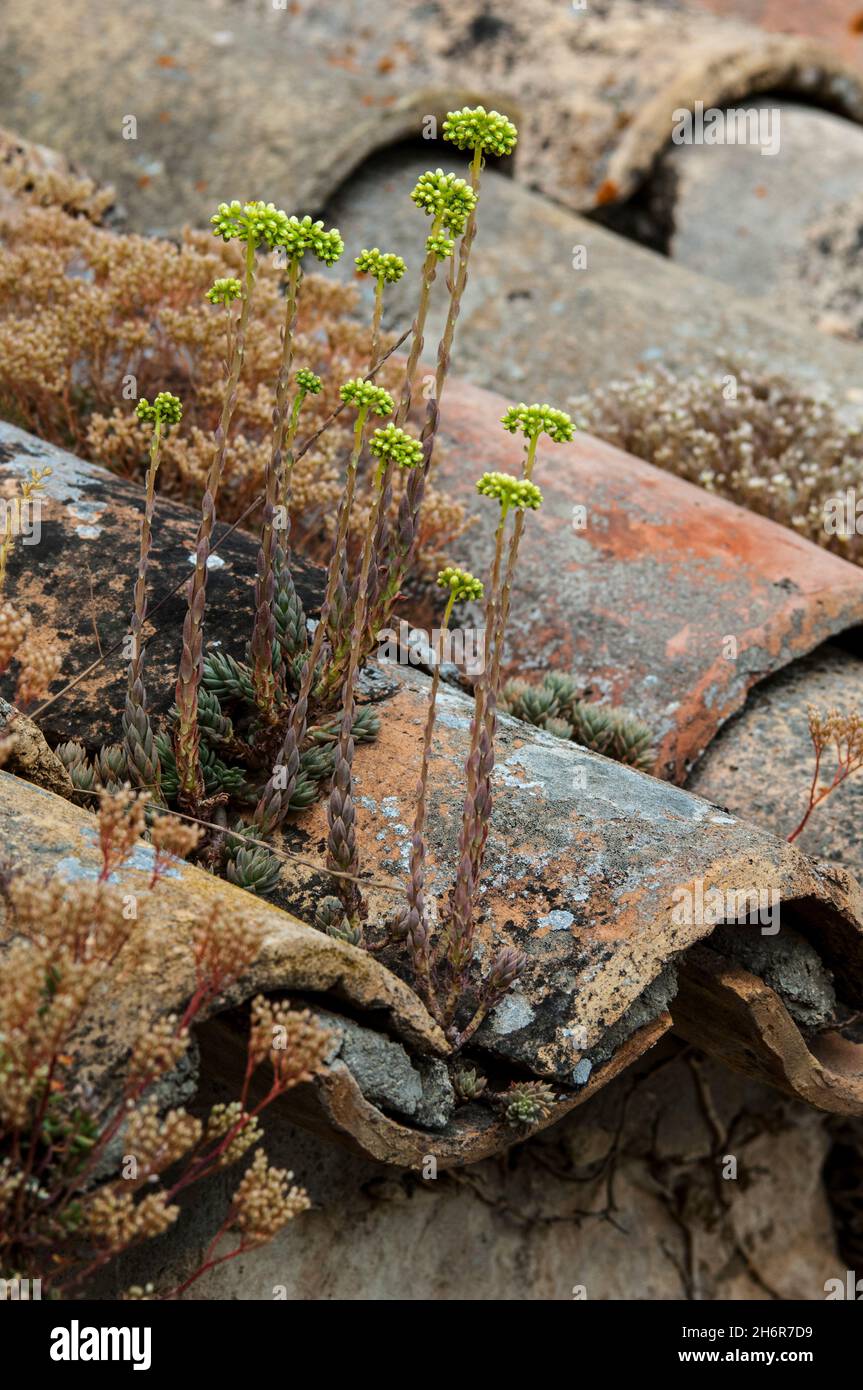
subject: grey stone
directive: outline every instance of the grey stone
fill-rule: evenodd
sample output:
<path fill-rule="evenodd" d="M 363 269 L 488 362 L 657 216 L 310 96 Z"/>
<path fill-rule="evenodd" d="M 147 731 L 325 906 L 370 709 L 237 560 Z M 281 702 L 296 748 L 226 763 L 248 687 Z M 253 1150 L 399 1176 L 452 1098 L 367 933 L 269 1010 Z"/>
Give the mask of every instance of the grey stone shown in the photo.
<path fill-rule="evenodd" d="M 710 947 L 730 957 L 761 978 L 780 995 L 789 1012 L 801 1028 L 812 1030 L 833 1021 L 836 1016 L 836 997 L 831 972 L 826 968 L 815 950 L 799 932 L 784 925 L 776 935 L 766 936 L 751 927 L 727 924 L 717 928 L 709 942 Z"/>
<path fill-rule="evenodd" d="M 637 245 L 580 216 L 544 199 L 491 169 L 483 175 L 478 231 L 452 358 L 454 371 L 515 400 L 547 400 L 563 409 L 593 387 L 658 366 L 686 374 L 695 362 L 720 367 L 723 352 L 767 373 L 781 373 L 808 392 L 830 388 L 847 416 L 863 419 L 862 356 L 858 346 L 817 332 L 805 319 L 775 304 L 738 295 L 728 286 Z M 327 211 L 352 250 L 374 245 L 404 255 L 409 273 L 386 294 L 386 326 L 401 332 L 411 323 L 427 222 L 408 197 L 421 172 L 440 157 L 397 151 L 376 157 L 331 200 Z M 439 285 L 425 333 L 424 361 L 432 368 L 447 305 Z M 574 269 L 572 258 L 581 247 L 587 262 L 584 269 Z M 352 265 L 346 256 L 335 272 L 352 278 Z M 446 167 L 465 172 L 457 156 L 447 156 Z M 368 316 L 371 289 L 360 281 L 366 300 L 363 312 Z"/>
<path fill-rule="evenodd" d="M 774 155 L 763 154 L 760 145 L 749 143 L 713 145 L 671 144 L 662 159 L 662 172 L 670 173 L 674 195 L 670 252 L 675 263 L 730 286 L 737 294 L 770 302 L 777 312 L 820 316 L 799 270 L 811 228 L 831 206 L 847 202 L 860 189 L 856 172 L 863 157 L 863 128 L 837 115 L 788 102 L 767 98 L 747 101 L 744 108 L 764 120 L 777 113 L 778 150 Z"/>

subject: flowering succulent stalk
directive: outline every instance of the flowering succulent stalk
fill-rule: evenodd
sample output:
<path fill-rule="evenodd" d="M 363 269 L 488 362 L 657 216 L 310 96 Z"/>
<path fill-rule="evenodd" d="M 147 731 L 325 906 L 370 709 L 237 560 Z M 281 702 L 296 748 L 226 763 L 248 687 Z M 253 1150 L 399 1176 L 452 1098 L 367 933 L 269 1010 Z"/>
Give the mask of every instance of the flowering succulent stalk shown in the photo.
<path fill-rule="evenodd" d="M 276 583 L 275 572 L 275 520 L 283 474 L 283 448 L 288 427 L 288 403 L 299 293 L 303 258 L 309 250 L 326 265 L 332 265 L 343 252 L 343 242 L 337 230 L 324 231 L 323 224 L 307 216 L 300 220 L 293 217 L 275 231 L 274 243 L 285 255 L 288 267 L 282 347 L 275 397 L 271 450 L 266 472 L 264 504 L 256 575 L 255 616 L 250 650 L 256 706 L 267 723 L 275 720 L 277 709 L 277 683 L 273 663 L 273 652 L 276 634 L 274 603 Z M 296 402 L 292 413 L 295 429 L 299 408 Z"/>
<path fill-rule="evenodd" d="M 448 280 L 450 295 L 446 322 L 438 348 L 434 395 L 429 402 L 421 437 L 424 448 L 423 467 L 412 474 L 400 504 L 398 522 L 392 538 L 386 564 L 386 576 L 375 605 L 374 628 L 386 625 L 403 582 L 415 541 L 439 420 L 440 404 L 450 364 L 453 339 L 467 281 L 471 251 L 476 232 L 476 213 L 484 155 L 487 150 L 498 156 L 509 155 L 516 146 L 518 135 L 515 125 L 496 111 L 488 112 L 481 106 L 448 113 L 443 126 L 443 137 L 460 149 L 473 151 L 469 185 L 461 181 L 468 193 L 459 190 L 449 224 L 455 235 L 460 237 L 456 272 Z M 441 257 L 454 254 L 454 243 L 440 247 Z M 409 407 L 411 376 L 406 381 L 407 402 Z M 426 246 L 431 249 L 435 229 Z M 411 370 L 416 370 L 418 351 Z M 459 212 L 464 220 L 459 226 Z M 426 174 L 425 179 L 437 178 Z"/>
<path fill-rule="evenodd" d="M 226 383 L 220 419 L 215 432 L 213 454 L 207 477 L 195 550 L 195 568 L 187 590 L 187 612 L 184 620 L 182 650 L 175 695 L 178 714 L 174 743 L 178 780 L 178 796 L 181 802 L 195 809 L 203 793 L 203 782 L 199 762 L 200 731 L 198 726 L 197 703 L 203 668 L 203 625 L 210 544 L 215 518 L 215 508 L 225 460 L 231 421 L 236 407 L 238 387 L 245 355 L 245 342 L 255 283 L 255 255 L 258 245 L 263 241 L 273 246 L 276 229 L 286 215 L 260 202 L 243 205 L 236 201 L 230 204 L 221 204 L 211 219 L 215 234 L 227 241 L 235 239 L 245 243 L 245 258 L 240 311 L 231 342 L 231 352 L 226 364 Z M 213 286 L 209 294 L 216 296 L 210 302 L 223 302 Z"/>
<path fill-rule="evenodd" d="M 160 795 L 160 765 L 146 703 L 146 695 L 143 677 L 144 654 L 143 633 L 147 609 L 147 577 L 155 502 L 155 483 L 160 461 L 162 430 L 180 422 L 182 414 L 181 400 L 170 393 L 160 391 L 151 405 L 144 397 L 137 403 L 136 414 L 139 419 L 153 424 L 145 489 L 145 505 L 141 525 L 138 568 L 134 591 L 134 610 L 130 625 L 132 647 L 123 720 L 124 742 L 128 774 L 133 785 L 149 789 L 156 800 Z"/>
<path fill-rule="evenodd" d="M 465 773 L 466 787 L 458 845 L 458 872 L 452 896 L 448 942 L 448 960 L 450 968 L 450 989 L 446 1006 L 446 1018 L 451 1022 L 466 980 L 466 975 L 472 956 L 475 927 L 475 905 L 478 892 L 482 853 L 490 822 L 492 798 L 491 779 L 494 763 L 494 710 L 496 691 L 488 685 L 488 673 L 477 687 Z M 494 627 L 499 598 L 500 578 L 506 522 L 510 511 L 539 505 L 540 495 L 534 484 L 501 473 L 486 473 L 478 482 L 477 491 L 498 501 L 500 510 L 495 536 L 495 555 L 486 605 L 486 625 Z"/>
<path fill-rule="evenodd" d="M 329 828 L 328 847 L 328 862 L 331 867 L 356 876 L 358 866 L 350 791 L 354 746 L 352 734 L 355 702 L 354 687 L 358 672 L 367 613 L 367 593 L 373 541 L 380 513 L 385 471 L 394 466 L 411 469 L 422 462 L 422 449 L 419 442 L 391 423 L 374 431 L 368 448 L 378 462 L 373 481 L 373 502 L 366 528 L 362 549 L 350 641 L 348 665 L 344 681 L 341 729 L 335 756 L 335 767 L 328 807 Z M 343 880 L 342 899 L 350 918 L 358 906 L 358 888 L 349 880 Z M 355 473 L 362 444 L 365 417 L 362 406 L 358 413 L 358 431 L 351 467 Z"/>
<path fill-rule="evenodd" d="M 549 406 L 536 404 L 527 406 L 522 403 L 509 409 L 502 419 L 503 427 L 511 433 L 521 431 L 526 440 L 523 482 L 530 485 L 540 436 L 545 433 L 554 443 L 572 442 L 576 426 L 566 413 Z M 525 509 L 532 509 L 529 501 L 526 506 L 520 506 L 516 514 L 501 594 L 496 629 L 493 635 L 493 647 L 490 680 L 494 690 L 498 689 L 505 631 L 508 620 L 513 580 L 524 523 Z"/>
<path fill-rule="evenodd" d="M 381 253 L 378 247 L 370 250 L 362 250 L 354 260 L 360 274 L 369 274 L 376 280 L 369 363 L 369 374 L 377 368 L 380 355 L 380 340 L 384 285 L 397 283 L 405 273 L 406 267 L 403 259 L 392 253 Z"/>
<path fill-rule="evenodd" d="M 300 765 L 300 749 L 306 732 L 309 702 L 317 675 L 324 637 L 341 575 L 341 560 L 345 548 L 355 486 L 357 464 L 362 450 L 367 419 L 371 412 L 383 418 L 392 413 L 395 405 L 389 393 L 372 382 L 357 378 L 344 383 L 340 392 L 342 400 L 357 409 L 353 449 L 348 468 L 345 488 L 340 502 L 333 548 L 329 563 L 326 587 L 318 622 L 304 668 L 296 703 L 274 770 L 263 791 L 255 809 L 254 822 L 261 834 L 266 834 L 278 826 L 287 816 Z"/>
<path fill-rule="evenodd" d="M 320 377 L 308 369 L 300 369 L 295 375 L 296 390 L 289 415 L 283 447 L 283 464 L 279 500 L 282 525 L 277 534 L 273 562 L 274 567 L 276 623 L 283 659 L 301 650 L 306 643 L 305 614 L 295 589 L 290 566 L 290 537 L 294 447 L 302 406 L 308 394 L 319 395 L 323 384 Z"/>
<path fill-rule="evenodd" d="M 449 594 L 432 653 L 432 680 L 425 726 L 410 855 L 410 868 L 405 925 L 417 987 L 432 1011 L 438 1013 L 431 977 L 431 941 L 424 900 L 426 796 L 443 648 L 455 602 L 478 601 L 483 597 L 483 584 L 470 573 L 453 567 L 448 567 L 438 573 L 437 584 Z"/>

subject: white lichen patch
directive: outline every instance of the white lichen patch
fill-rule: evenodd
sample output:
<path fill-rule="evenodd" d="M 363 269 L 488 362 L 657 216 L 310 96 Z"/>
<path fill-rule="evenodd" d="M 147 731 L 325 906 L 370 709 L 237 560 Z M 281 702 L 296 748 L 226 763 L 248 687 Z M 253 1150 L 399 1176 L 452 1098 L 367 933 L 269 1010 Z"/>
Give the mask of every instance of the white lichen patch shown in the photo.
<path fill-rule="evenodd" d="M 489 1015 L 489 1024 L 493 1033 L 498 1036 L 506 1035 L 527 1027 L 535 1018 L 534 1010 L 526 997 L 522 994 L 511 991 Z"/>

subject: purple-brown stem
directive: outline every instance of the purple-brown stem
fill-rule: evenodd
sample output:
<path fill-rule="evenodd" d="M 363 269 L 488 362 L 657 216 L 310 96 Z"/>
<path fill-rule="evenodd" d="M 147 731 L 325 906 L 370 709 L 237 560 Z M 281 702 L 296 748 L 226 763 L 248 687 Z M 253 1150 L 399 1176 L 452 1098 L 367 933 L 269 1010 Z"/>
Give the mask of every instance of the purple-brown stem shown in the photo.
<path fill-rule="evenodd" d="M 200 733 L 197 704 L 203 669 L 203 627 L 210 542 L 215 521 L 217 498 L 226 456 L 229 431 L 237 401 L 238 387 L 245 356 L 245 338 L 249 320 L 254 284 L 255 243 L 251 238 L 247 241 L 242 306 L 234 335 L 232 355 L 229 362 L 221 415 L 214 437 L 214 450 L 208 473 L 195 549 L 195 568 L 187 589 L 187 609 L 183 629 L 182 650 L 175 693 L 178 715 L 174 744 L 179 784 L 178 797 L 179 802 L 194 810 L 203 795 L 203 783 L 199 760 Z"/>

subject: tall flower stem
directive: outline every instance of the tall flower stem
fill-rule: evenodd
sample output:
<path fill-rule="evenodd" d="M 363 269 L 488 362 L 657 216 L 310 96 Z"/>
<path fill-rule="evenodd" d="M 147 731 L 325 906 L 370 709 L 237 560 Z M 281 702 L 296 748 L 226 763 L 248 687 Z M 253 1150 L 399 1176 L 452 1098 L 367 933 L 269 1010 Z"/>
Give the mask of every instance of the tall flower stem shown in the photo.
<path fill-rule="evenodd" d="M 268 723 L 275 719 L 277 703 L 277 683 L 273 663 L 273 653 L 276 636 L 274 605 L 275 587 L 275 556 L 276 540 L 274 522 L 282 485 L 283 447 L 289 422 L 288 403 L 301 270 L 300 260 L 295 258 L 290 261 L 286 298 L 281 357 L 276 389 L 270 457 L 266 472 L 265 498 L 257 563 L 255 598 L 256 605 L 251 650 L 255 699 L 259 712 Z"/>
<path fill-rule="evenodd" d="M 133 786 L 150 789 L 154 800 L 160 800 L 160 765 L 146 703 L 146 693 L 143 679 L 144 653 L 143 633 L 147 610 L 147 590 L 146 585 L 155 503 L 155 482 L 160 461 L 161 419 L 158 415 L 154 422 L 145 487 L 145 506 L 141 524 L 138 567 L 133 599 L 134 609 L 130 625 L 132 648 L 123 721 L 124 738 L 129 776 Z"/>
<path fill-rule="evenodd" d="M 343 688 L 343 709 L 328 810 L 329 827 L 327 861 L 330 868 L 357 876 L 358 860 L 353 822 L 353 806 L 350 792 L 354 749 L 352 733 L 355 705 L 354 688 L 358 672 L 362 633 L 365 625 L 368 579 L 374 534 L 381 506 L 383 473 L 387 463 L 381 462 L 375 475 L 373 504 L 366 529 L 362 551 L 350 643 L 350 653 Z M 359 904 L 359 889 L 350 879 L 340 879 L 339 892 L 351 922 Z M 355 433 L 355 448 L 349 468 L 355 475 L 361 449 L 365 416 L 359 415 L 357 423 L 359 439 Z"/>
<path fill-rule="evenodd" d="M 370 375 L 376 368 L 380 354 L 381 328 L 383 305 L 384 278 L 380 275 L 375 281 L 374 306 L 372 324 L 370 353 L 368 371 Z"/>
<path fill-rule="evenodd" d="M 428 250 L 421 270 L 419 299 L 413 325 L 410 351 L 407 359 L 400 398 L 394 421 L 397 426 L 403 427 L 410 410 L 414 380 L 424 344 L 424 333 L 432 289 L 436 276 L 438 257 L 434 250 Z M 443 218 L 443 214 L 438 214 L 433 220 L 431 237 L 436 237 L 440 234 Z"/>
<path fill-rule="evenodd" d="M 245 344 L 254 288 L 256 239 L 250 234 L 246 243 L 242 304 L 233 339 L 233 351 L 229 360 L 222 410 L 214 438 L 214 449 L 202 502 L 202 511 L 196 540 L 194 573 L 188 585 L 187 611 L 183 626 L 182 649 L 175 694 L 178 716 L 174 745 L 179 786 L 178 801 L 194 810 L 203 796 L 203 782 L 199 760 L 200 733 L 197 708 L 198 694 L 203 672 L 203 627 L 210 543 L 215 520 L 216 502 L 223 472 L 231 423 L 237 402 L 238 387 L 245 356 Z"/>
<path fill-rule="evenodd" d="M 416 983 L 422 996 L 434 1013 L 438 1012 L 431 977 L 431 941 L 424 900 L 425 876 L 425 840 L 424 835 L 427 804 L 426 797 L 433 736 L 436 719 L 436 706 L 445 639 L 457 593 L 451 590 L 433 649 L 433 673 L 423 739 L 420 771 L 417 786 L 417 799 L 412 834 L 410 858 L 410 875 L 407 896 L 408 907 L 406 924 Z"/>
<path fill-rule="evenodd" d="M 450 293 L 446 322 L 438 347 L 434 394 L 429 403 L 420 438 L 424 448 L 423 466 L 411 473 L 400 504 L 398 523 L 394 530 L 386 566 L 386 576 L 382 583 L 373 622 L 375 629 L 387 625 L 395 602 L 400 592 L 414 547 L 422 504 L 440 418 L 440 405 L 450 364 L 453 339 L 467 282 L 471 251 L 477 228 L 476 204 L 468 215 L 464 233 L 459 246 L 458 269 L 454 279 L 450 276 L 447 281 Z M 421 340 L 414 360 L 409 359 L 402 399 L 406 404 L 402 418 L 406 417 L 411 402 L 411 388 L 422 344 Z M 477 145 L 471 165 L 471 187 L 478 200 L 482 165 L 483 147 Z"/>
<path fill-rule="evenodd" d="M 360 456 L 369 406 L 359 410 L 354 431 L 354 444 L 345 487 L 340 503 L 335 539 L 328 569 L 327 583 L 318 621 L 303 672 L 297 699 L 275 768 L 257 804 L 254 815 L 254 823 L 262 834 L 268 833 L 282 823 L 288 813 L 299 767 L 300 750 L 307 726 L 309 702 L 316 677 L 329 617 L 339 583 L 342 556 L 346 542 L 355 486 L 356 466 Z"/>

